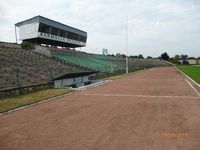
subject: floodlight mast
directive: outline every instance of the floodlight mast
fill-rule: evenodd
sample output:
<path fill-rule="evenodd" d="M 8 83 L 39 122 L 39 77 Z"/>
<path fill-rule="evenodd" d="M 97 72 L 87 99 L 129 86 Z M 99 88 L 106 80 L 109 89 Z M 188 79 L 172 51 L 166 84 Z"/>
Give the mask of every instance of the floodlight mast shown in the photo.
<path fill-rule="evenodd" d="M 129 70 L 128 63 L 128 16 L 126 16 L 126 52 L 127 50 L 126 55 L 126 72 L 128 75 Z"/>

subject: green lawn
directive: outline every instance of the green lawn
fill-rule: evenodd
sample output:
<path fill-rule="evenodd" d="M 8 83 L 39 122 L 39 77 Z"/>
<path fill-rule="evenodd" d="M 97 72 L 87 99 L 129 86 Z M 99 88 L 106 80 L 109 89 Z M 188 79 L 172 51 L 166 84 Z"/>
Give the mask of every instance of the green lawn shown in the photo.
<path fill-rule="evenodd" d="M 66 89 L 46 89 L 29 93 L 27 94 L 16 96 L 0 99 L 0 113 L 4 112 L 17 108 L 34 103 L 47 99 L 53 97 L 65 94 L 70 92 L 73 90 L 69 89 L 65 88 Z"/>
<path fill-rule="evenodd" d="M 200 84 L 200 66 L 178 66 L 178 70 L 179 69 L 191 78 L 195 81 Z"/>

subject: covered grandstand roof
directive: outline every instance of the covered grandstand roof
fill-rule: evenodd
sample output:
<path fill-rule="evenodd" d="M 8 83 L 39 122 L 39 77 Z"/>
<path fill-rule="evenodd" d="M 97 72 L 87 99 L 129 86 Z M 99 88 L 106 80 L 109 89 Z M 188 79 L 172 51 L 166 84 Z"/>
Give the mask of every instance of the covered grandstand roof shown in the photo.
<path fill-rule="evenodd" d="M 68 30 L 73 32 L 79 34 L 86 36 L 87 36 L 87 32 L 84 31 L 70 26 L 64 24 L 57 21 L 55 21 L 51 19 L 38 15 L 38 16 L 33 17 L 29 19 L 27 19 L 23 21 L 16 23 L 15 25 L 18 27 L 22 25 L 23 25 L 35 22 L 48 24 L 49 25 L 60 28 L 61 29 L 65 30 L 69 31 Z"/>
<path fill-rule="evenodd" d="M 16 23 L 15 26 L 19 28 L 19 32 L 20 40 L 24 41 L 28 41 L 42 44 L 46 44 L 59 46 L 72 47 L 81 47 L 86 45 L 87 36 L 87 32 L 81 30 L 64 24 L 57 21 L 52 20 L 42 16 L 35 16 L 35 17 Z"/>

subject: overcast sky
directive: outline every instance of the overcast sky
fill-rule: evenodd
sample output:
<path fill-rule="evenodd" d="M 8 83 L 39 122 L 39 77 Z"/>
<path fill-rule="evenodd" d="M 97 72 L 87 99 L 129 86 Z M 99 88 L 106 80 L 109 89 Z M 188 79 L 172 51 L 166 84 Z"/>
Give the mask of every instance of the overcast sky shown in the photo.
<path fill-rule="evenodd" d="M 87 47 L 81 49 L 84 51 L 94 53 L 101 53 L 103 48 L 107 48 L 110 53 L 126 53 L 125 26 L 126 28 L 125 19 L 128 15 L 128 45 L 129 55 L 135 55 L 142 54 L 145 56 L 157 56 L 166 51 L 171 56 L 178 54 L 187 54 L 191 56 L 200 56 L 200 0 L 53 0 L 30 0 L 32 1 L 24 0 L 0 0 L 0 41 L 15 42 L 14 28 L 14 24 L 20 21 L 39 15 L 46 17 L 83 30 L 88 33 Z"/>

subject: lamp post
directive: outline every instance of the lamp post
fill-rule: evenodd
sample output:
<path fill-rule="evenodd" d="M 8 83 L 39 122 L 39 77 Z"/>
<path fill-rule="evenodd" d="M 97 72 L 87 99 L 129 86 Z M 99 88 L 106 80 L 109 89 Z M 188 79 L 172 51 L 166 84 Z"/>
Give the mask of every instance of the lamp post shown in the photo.
<path fill-rule="evenodd" d="M 126 71 L 127 75 L 129 71 L 128 62 L 128 16 L 126 16 Z"/>

